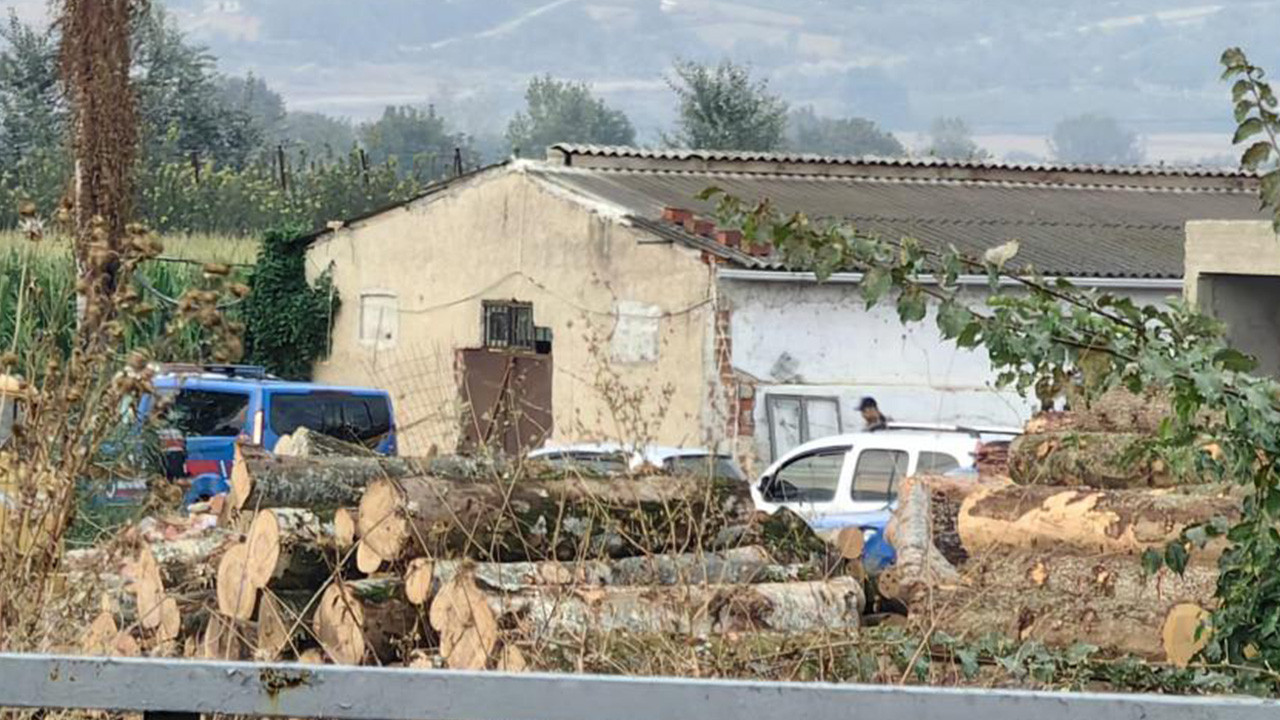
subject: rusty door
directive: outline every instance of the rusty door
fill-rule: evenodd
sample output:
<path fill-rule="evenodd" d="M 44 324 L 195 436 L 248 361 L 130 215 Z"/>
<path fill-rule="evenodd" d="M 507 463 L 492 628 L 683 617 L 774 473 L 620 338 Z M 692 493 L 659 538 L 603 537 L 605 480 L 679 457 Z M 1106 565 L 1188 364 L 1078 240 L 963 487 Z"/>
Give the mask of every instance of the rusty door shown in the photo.
<path fill-rule="evenodd" d="M 540 355 L 527 352 L 483 349 L 459 350 L 460 387 L 464 409 L 460 450 L 465 453 L 487 448 L 514 456 L 522 454 L 541 445 L 552 431 L 552 359 L 550 355 Z"/>

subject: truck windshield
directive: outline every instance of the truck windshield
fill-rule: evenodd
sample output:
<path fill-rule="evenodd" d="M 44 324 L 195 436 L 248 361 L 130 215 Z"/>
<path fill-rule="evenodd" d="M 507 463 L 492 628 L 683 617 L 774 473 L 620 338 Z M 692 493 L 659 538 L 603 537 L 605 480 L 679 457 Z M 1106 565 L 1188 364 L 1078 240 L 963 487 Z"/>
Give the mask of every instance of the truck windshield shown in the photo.
<path fill-rule="evenodd" d="M 301 427 L 346 441 L 374 447 L 391 431 L 391 418 L 388 399 L 381 395 L 364 395 L 341 392 L 319 392 L 315 393 L 273 393 L 270 400 L 269 420 L 272 431 L 281 436 L 292 433 Z"/>
<path fill-rule="evenodd" d="M 192 389 L 183 389 L 173 393 L 163 393 L 170 403 L 164 422 L 188 437 L 208 436 L 219 437 L 235 437 L 242 431 L 247 420 L 248 394 L 235 392 Z"/>

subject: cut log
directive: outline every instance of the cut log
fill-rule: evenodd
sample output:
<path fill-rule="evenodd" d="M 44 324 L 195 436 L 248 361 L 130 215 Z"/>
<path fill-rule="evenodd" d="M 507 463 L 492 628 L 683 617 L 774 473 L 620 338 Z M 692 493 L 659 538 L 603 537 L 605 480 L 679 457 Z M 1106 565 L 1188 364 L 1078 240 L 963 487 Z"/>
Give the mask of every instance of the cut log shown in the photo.
<path fill-rule="evenodd" d="M 381 568 L 384 561 L 381 555 L 376 552 L 366 541 L 360 539 L 356 546 L 356 566 L 358 571 L 366 575 L 372 575 L 378 572 Z"/>
<path fill-rule="evenodd" d="M 89 627 L 82 642 L 81 649 L 85 655 L 98 656 L 116 656 L 131 657 L 139 654 L 139 648 L 135 639 L 126 632 L 119 630 L 114 618 L 110 612 L 103 611 L 97 615 Z"/>
<path fill-rule="evenodd" d="M 477 612 L 473 594 L 478 590 L 500 627 L 513 629 L 525 639 L 537 642 L 550 639 L 565 641 L 595 632 L 658 633 L 704 636 L 720 633 L 764 631 L 791 632 L 856 630 L 865 601 L 861 583 L 852 577 L 842 577 L 816 581 L 723 586 L 711 585 L 558 587 L 534 587 L 516 593 L 489 591 L 473 581 L 465 588 L 472 614 Z M 451 627 L 447 622 L 443 631 L 435 622 L 436 606 L 449 586 L 445 586 L 432 605 L 433 624 L 441 635 L 442 644 Z M 493 648 L 483 634 L 477 647 L 487 647 L 491 657 Z"/>
<path fill-rule="evenodd" d="M 322 548 L 332 545 L 332 532 L 310 511 L 292 508 L 274 508 L 260 511 L 256 514 L 248 532 L 245 545 L 248 559 L 247 567 L 250 581 L 257 588 L 272 587 L 276 589 L 318 588 L 330 574 L 330 568 Z"/>
<path fill-rule="evenodd" d="M 571 478 L 548 480 L 455 480 L 433 477 L 406 477 L 372 482 L 360 502 L 358 520 L 361 542 L 385 561 L 393 562 L 408 557 L 470 557 L 482 560 L 514 561 L 591 556 L 621 556 L 683 551 L 707 544 L 724 528 L 731 513 L 740 518 L 750 500 L 742 483 L 707 483 L 685 478 L 661 477 L 601 479 Z"/>
<path fill-rule="evenodd" d="M 938 586 L 910 608 L 910 613 L 954 637 L 972 639 L 995 632 L 1016 640 L 1035 640 L 1052 646 L 1065 647 L 1082 641 L 1112 652 L 1165 661 L 1167 656 L 1161 634 L 1174 607 L 1185 602 L 1203 607 L 1212 602 L 1217 576 L 1216 567 L 1206 562 L 1192 562 L 1181 576 L 1166 569 L 1147 575 L 1138 556 L 1126 555 L 1075 556 L 1046 552 L 1009 551 L 974 556 L 964 567 L 960 583 Z"/>
<path fill-rule="evenodd" d="M 149 547 L 143 546 L 133 566 L 132 592 L 135 597 L 139 624 L 150 631 L 160 627 L 163 620 L 161 609 L 166 597 L 165 591 L 158 564 Z"/>
<path fill-rule="evenodd" d="M 249 556 L 247 543 L 238 543 L 224 552 L 219 562 L 216 583 L 217 606 L 220 612 L 230 618 L 247 621 L 253 617 L 259 588 L 253 581 L 252 573 L 249 567 Z"/>
<path fill-rule="evenodd" d="M 696 553 L 631 557 L 611 560 L 551 561 L 499 563 L 473 563 L 469 561 L 414 559 L 405 575 L 406 595 L 412 603 L 423 604 L 417 598 L 429 598 L 434 591 L 465 569 L 482 588 L 514 592 L 540 586 L 662 586 L 718 584 L 723 585 L 785 582 L 811 578 L 814 573 L 811 566 L 802 564 L 782 565 L 771 563 L 767 552 L 762 548 L 753 546 L 728 550 L 721 553 Z"/>
<path fill-rule="evenodd" d="M 360 664 L 368 652 L 377 663 L 383 664 L 399 657 L 423 641 L 416 629 L 418 625 L 418 613 L 403 595 L 403 580 L 397 578 L 375 578 L 341 583 L 331 583 L 320 596 L 313 620 L 313 628 L 323 650 L 332 661 L 339 664 Z"/>
<path fill-rule="evenodd" d="M 354 546 L 358 538 L 357 527 L 357 517 L 358 510 L 354 508 L 339 508 L 334 512 L 333 528 L 334 543 L 338 550 L 344 551 Z"/>
<path fill-rule="evenodd" d="M 976 554 L 992 548 L 1053 549 L 1058 552 L 1139 554 L 1149 548 L 1162 548 L 1177 537 L 1185 527 L 1221 516 L 1232 518 L 1239 514 L 1240 502 L 1222 489 L 1217 494 L 1205 487 L 1196 492 L 1068 489 L 1043 486 L 1009 486 L 981 490 L 966 498 L 960 508 L 957 523 L 960 540 L 969 553 Z M 1214 558 L 1221 554 L 1226 542 L 1216 541 L 1195 553 L 1196 557 Z"/>
<path fill-rule="evenodd" d="M 374 451 L 360 444 L 346 442 L 337 438 L 302 427 L 287 435 L 280 437 L 272 451 L 276 456 L 285 457 L 371 457 L 377 455 Z"/>
<path fill-rule="evenodd" d="M 429 621 L 439 638 L 440 651 L 448 668 L 461 670 L 479 670 L 487 667 L 499 643 L 499 631 L 495 615 L 486 596 L 479 588 L 470 574 L 464 572 L 455 576 L 440 589 L 431 605 Z"/>
<path fill-rule="evenodd" d="M 155 630 L 157 639 L 164 643 L 178 639 L 182 626 L 182 616 L 176 599 L 172 597 L 165 597 L 158 609 L 159 623 Z"/>
<path fill-rule="evenodd" d="M 233 511 L 285 507 L 301 507 L 320 513 L 353 506 L 359 502 L 365 487 L 374 480 L 424 476 L 430 476 L 460 480 L 478 480 L 512 476 L 513 470 L 506 465 L 473 458 L 445 457 L 418 458 L 333 456 L 327 457 L 277 457 L 256 446 L 237 445 L 234 463 L 229 480 L 228 508 Z"/>
<path fill-rule="evenodd" d="M 278 660 L 291 643 L 295 618 L 292 612 L 272 593 L 268 592 L 263 594 L 258 606 L 257 621 L 257 644 L 254 654 L 254 660 L 265 662 Z"/>
<path fill-rule="evenodd" d="M 1154 437 L 1145 434 L 1084 432 L 1073 430 L 1065 432 L 1021 435 L 1010 445 L 1009 474 L 1016 483 L 1028 485 L 1079 486 L 1098 488 L 1168 487 L 1203 482 L 1197 473 L 1174 474 L 1163 461 L 1153 457 L 1145 447 Z"/>
<path fill-rule="evenodd" d="M 1083 432 L 1115 432 L 1153 435 L 1158 434 L 1162 420 L 1174 413 L 1167 393 L 1155 392 L 1138 395 L 1121 388 L 1115 388 L 1104 393 L 1089 403 L 1087 407 L 1079 406 L 1068 412 L 1054 411 L 1041 413 L 1032 418 L 1024 428 L 1027 434 L 1051 433 L 1072 431 Z"/>
<path fill-rule="evenodd" d="M 898 491 L 898 505 L 885 531 L 887 539 L 894 549 L 896 556 L 894 565 L 879 577 L 878 590 L 882 595 L 911 603 L 932 587 L 955 583 L 959 576 L 955 567 L 937 546 L 938 534 L 937 514 L 933 497 L 935 492 L 945 495 L 949 488 L 959 492 L 978 487 L 973 481 L 965 481 L 962 486 L 956 479 L 927 476 L 915 476 L 902 481 Z"/>
<path fill-rule="evenodd" d="M 1192 603 L 1180 603 L 1169 610 L 1161 630 L 1162 644 L 1168 662 L 1178 667 L 1186 667 L 1194 657 L 1202 651 L 1211 638 L 1211 630 L 1206 624 L 1210 614 L 1199 605 Z"/>
<path fill-rule="evenodd" d="M 252 629 L 248 624 L 236 621 L 215 613 L 210 615 L 198 647 L 199 656 L 206 659 L 229 660 L 241 660 L 250 657 L 250 648 L 257 644 Z"/>

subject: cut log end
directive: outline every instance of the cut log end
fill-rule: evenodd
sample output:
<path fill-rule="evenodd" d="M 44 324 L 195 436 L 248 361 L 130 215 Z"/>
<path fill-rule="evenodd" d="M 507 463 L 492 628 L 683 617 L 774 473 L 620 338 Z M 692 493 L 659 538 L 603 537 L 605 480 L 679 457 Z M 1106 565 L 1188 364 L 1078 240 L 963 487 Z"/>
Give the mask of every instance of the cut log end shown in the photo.
<path fill-rule="evenodd" d="M 230 488 L 227 499 L 227 510 L 237 511 L 243 508 L 252 491 L 253 483 L 246 461 L 245 455 L 248 450 L 238 442 L 235 446 L 233 464 L 229 479 Z"/>
<path fill-rule="evenodd" d="M 1211 631 L 1204 624 L 1208 617 L 1208 613 L 1198 605 L 1191 603 L 1184 603 L 1173 606 L 1167 614 L 1162 629 L 1162 641 L 1168 662 L 1178 667 L 1186 667 L 1195 656 L 1206 646 L 1210 639 Z"/>
<path fill-rule="evenodd" d="M 228 617 L 240 620 L 248 620 L 252 618 L 259 588 L 253 584 L 250 576 L 248 550 L 245 542 L 233 546 L 224 553 L 219 563 L 216 578 L 216 594 L 219 611 Z"/>
<path fill-rule="evenodd" d="M 357 529 L 357 518 L 358 510 L 351 508 L 340 508 L 335 511 L 333 522 L 335 546 L 340 550 L 346 550 L 354 545 L 358 536 Z"/>
<path fill-rule="evenodd" d="M 165 599 L 165 592 L 159 566 L 150 548 L 144 545 L 134 566 L 133 593 L 136 599 L 139 625 L 149 630 L 155 630 L 161 626 L 161 606 Z"/>
<path fill-rule="evenodd" d="M 353 593 L 343 585 L 331 584 L 326 588 L 317 605 L 313 622 L 313 628 L 324 652 L 334 663 L 353 665 L 358 664 L 364 659 L 365 649 L 363 630 L 364 618 L 360 603 Z"/>
<path fill-rule="evenodd" d="M 281 531 L 275 513 L 270 510 L 262 510 L 256 514 L 250 526 L 246 543 L 246 570 L 248 582 L 258 589 L 265 588 L 275 572 L 281 551 Z"/>
<path fill-rule="evenodd" d="M 469 573 L 459 573 L 441 588 L 431 605 L 428 619 L 440 637 L 440 651 L 448 668 L 478 670 L 487 668 L 499 641 L 498 625 L 485 597 Z"/>
<path fill-rule="evenodd" d="M 278 659 L 290 643 L 292 622 L 289 614 L 273 593 L 264 593 L 259 603 L 257 646 L 254 658 L 263 661 L 272 661 Z"/>
<path fill-rule="evenodd" d="M 401 493 L 394 482 L 389 480 L 380 480 L 370 484 L 360 502 L 357 520 L 361 543 L 368 546 L 379 556 L 384 559 L 394 559 L 400 557 L 403 548 L 409 538 L 408 524 L 401 512 L 401 507 L 404 501 Z"/>
<path fill-rule="evenodd" d="M 163 642 L 173 641 L 177 639 L 181 631 L 182 619 L 181 613 L 176 599 L 172 597 L 166 597 L 160 605 L 157 614 L 160 621 L 156 629 L 157 639 Z"/>
<path fill-rule="evenodd" d="M 384 561 L 383 557 L 377 552 L 366 542 L 363 539 L 357 543 L 356 554 L 356 565 L 358 571 L 366 575 L 371 575 L 377 572 L 381 567 Z"/>
<path fill-rule="evenodd" d="M 405 594 L 410 603 L 419 606 L 426 605 L 430 600 L 433 594 L 435 569 L 434 564 L 429 558 L 417 558 L 410 562 L 405 575 Z"/>
<path fill-rule="evenodd" d="M 865 546 L 865 541 L 861 527 L 850 527 L 841 530 L 836 536 L 835 543 L 841 557 L 847 560 L 856 560 L 861 559 Z"/>

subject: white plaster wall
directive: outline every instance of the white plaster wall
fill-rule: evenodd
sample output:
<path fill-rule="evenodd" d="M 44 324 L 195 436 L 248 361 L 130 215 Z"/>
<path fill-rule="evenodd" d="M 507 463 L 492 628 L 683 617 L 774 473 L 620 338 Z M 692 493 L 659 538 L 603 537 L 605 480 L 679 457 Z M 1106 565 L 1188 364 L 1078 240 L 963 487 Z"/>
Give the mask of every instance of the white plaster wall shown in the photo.
<path fill-rule="evenodd" d="M 962 350 L 940 336 L 932 314 L 921 323 L 903 326 L 892 303 L 883 303 L 867 311 L 856 284 L 816 284 L 720 279 L 720 293 L 732 306 L 731 332 L 734 369 L 759 380 L 754 411 L 756 448 L 760 459 L 771 460 L 766 400 L 769 393 L 838 397 L 844 431 L 854 431 L 862 427 L 856 404 L 866 394 L 876 398 L 882 410 L 896 421 L 1020 426 L 1035 409 L 1034 398 L 994 389 L 995 377 L 983 351 Z M 1140 303 L 1161 303 L 1177 292 L 1169 290 L 1118 291 Z"/>

